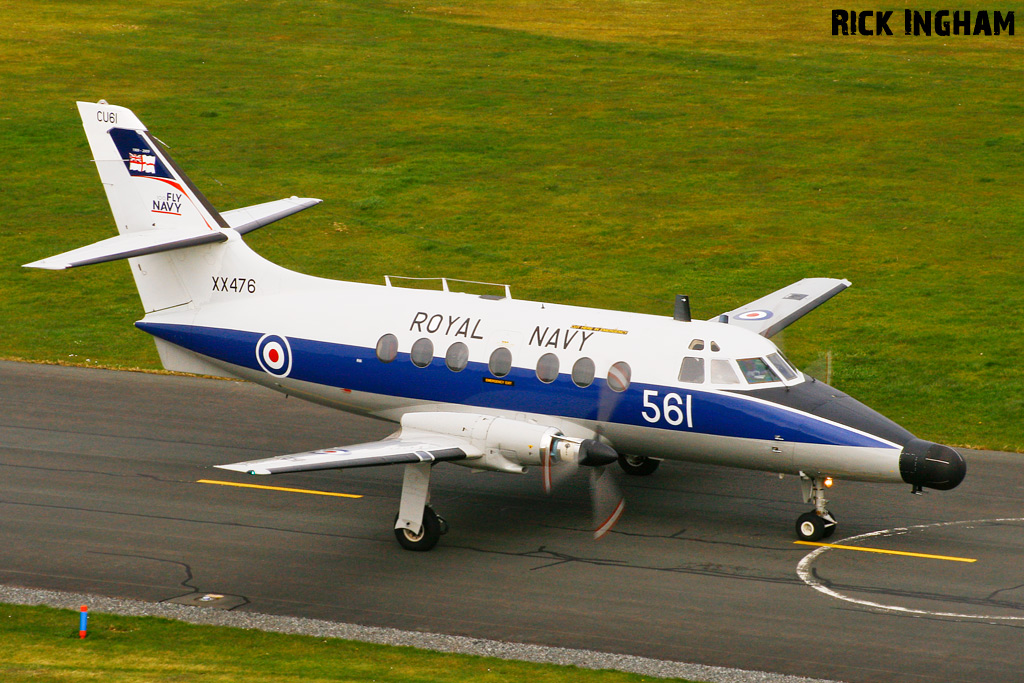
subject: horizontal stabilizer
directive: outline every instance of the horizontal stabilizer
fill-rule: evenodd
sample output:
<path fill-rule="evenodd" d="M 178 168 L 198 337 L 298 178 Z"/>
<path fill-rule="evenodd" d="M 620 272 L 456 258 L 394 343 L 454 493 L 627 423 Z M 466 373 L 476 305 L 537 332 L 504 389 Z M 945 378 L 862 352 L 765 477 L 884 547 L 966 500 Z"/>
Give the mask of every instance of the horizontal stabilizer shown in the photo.
<path fill-rule="evenodd" d="M 319 204 L 323 200 L 312 198 L 302 198 L 294 197 L 264 203 L 221 213 L 221 217 L 226 221 L 229 226 L 241 234 L 245 234 L 303 210 Z"/>
<path fill-rule="evenodd" d="M 25 267 L 55 270 L 61 270 L 79 266 L 101 263 L 207 244 L 227 241 L 231 237 L 226 230 L 211 230 L 205 228 L 191 233 L 161 230 L 125 233 L 102 241 L 24 265 Z"/>
<path fill-rule="evenodd" d="M 837 294 L 849 287 L 851 283 L 845 279 L 821 278 L 806 278 L 733 310 L 714 318 L 733 325 L 737 325 L 758 333 L 765 337 L 771 337 Z"/>
<path fill-rule="evenodd" d="M 401 464 L 463 460 L 481 454 L 466 443 L 453 437 L 431 433 L 411 434 L 407 431 L 402 437 L 344 447 L 305 452 L 285 456 L 216 466 L 222 469 L 258 475 L 264 475 L 294 472 Z"/>

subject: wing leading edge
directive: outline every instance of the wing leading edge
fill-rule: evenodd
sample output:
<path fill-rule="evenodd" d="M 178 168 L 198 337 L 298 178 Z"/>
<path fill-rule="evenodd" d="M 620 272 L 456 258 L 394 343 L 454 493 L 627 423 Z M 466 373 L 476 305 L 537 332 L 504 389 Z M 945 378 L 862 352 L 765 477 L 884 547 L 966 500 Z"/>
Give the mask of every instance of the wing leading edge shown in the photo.
<path fill-rule="evenodd" d="M 729 324 L 738 325 L 769 338 L 844 290 L 852 284 L 848 280 L 829 278 L 806 278 L 712 319 L 722 320 L 724 316 Z"/>

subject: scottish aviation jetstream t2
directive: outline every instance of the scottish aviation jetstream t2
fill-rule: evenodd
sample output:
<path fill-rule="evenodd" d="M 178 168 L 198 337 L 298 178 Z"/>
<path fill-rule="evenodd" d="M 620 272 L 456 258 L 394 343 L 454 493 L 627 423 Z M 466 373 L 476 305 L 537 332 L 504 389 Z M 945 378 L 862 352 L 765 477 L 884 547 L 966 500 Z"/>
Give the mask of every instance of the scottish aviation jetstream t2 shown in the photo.
<path fill-rule="evenodd" d="M 796 370 L 768 338 L 850 285 L 845 279 L 805 279 L 708 321 L 690 320 L 688 302 L 679 299 L 674 318 L 514 300 L 505 286 L 500 294 L 480 296 L 447 291 L 432 291 L 326 280 L 292 272 L 264 260 L 246 245 L 241 235 L 320 202 L 293 197 L 219 214 L 130 110 L 102 102 L 77 104 L 119 233 L 115 237 L 29 265 L 54 270 L 127 258 L 146 313 L 135 325 L 155 338 L 163 365 L 171 370 L 244 379 L 318 403 L 399 423 L 398 431 L 382 441 L 225 465 L 227 469 L 256 475 L 404 463 L 404 481 L 394 533 L 404 548 L 428 551 L 448 526 L 427 504 L 431 467 L 443 461 L 481 470 L 516 473 L 539 466 L 545 487 L 579 466 L 589 466 L 600 511 L 596 536 L 611 528 L 624 506 L 604 466 L 616 461 L 630 474 L 651 474 L 662 459 L 687 460 L 798 475 L 811 510 L 797 519 L 797 536 L 813 541 L 832 534 L 837 523 L 826 507 L 825 491 L 834 479 L 905 483 L 918 493 L 922 487 L 953 489 L 965 478 L 966 464 L 957 450 L 923 440 L 841 392 Z"/>

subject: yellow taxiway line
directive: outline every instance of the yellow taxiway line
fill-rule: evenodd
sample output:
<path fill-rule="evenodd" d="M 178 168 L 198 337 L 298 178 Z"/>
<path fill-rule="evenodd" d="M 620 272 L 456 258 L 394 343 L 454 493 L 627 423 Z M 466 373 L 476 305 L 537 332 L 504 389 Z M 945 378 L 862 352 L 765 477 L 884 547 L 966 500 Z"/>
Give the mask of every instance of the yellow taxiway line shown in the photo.
<path fill-rule="evenodd" d="M 977 562 L 976 559 L 957 557 L 925 554 L 874 548 L 822 543 L 799 541 L 794 541 L 795 544 L 811 546 L 868 552 L 920 558 L 971 563 Z"/>
<path fill-rule="evenodd" d="M 358 499 L 364 497 L 361 495 L 340 493 L 270 486 L 223 481 L 201 479 L 196 483 L 257 489 L 264 490 L 268 490 L 315 495 L 338 497 Z"/>

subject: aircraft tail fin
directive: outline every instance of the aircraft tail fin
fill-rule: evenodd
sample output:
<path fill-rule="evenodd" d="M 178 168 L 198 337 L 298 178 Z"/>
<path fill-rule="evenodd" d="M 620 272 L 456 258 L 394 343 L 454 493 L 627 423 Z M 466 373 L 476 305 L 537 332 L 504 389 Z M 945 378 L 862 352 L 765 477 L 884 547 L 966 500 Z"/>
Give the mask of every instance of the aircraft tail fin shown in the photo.
<path fill-rule="evenodd" d="M 227 223 L 172 159 L 167 151 L 131 110 L 107 104 L 102 100 L 98 103 L 79 102 L 78 107 L 98 172 L 107 194 L 120 234 L 152 230 L 193 230 L 204 227 L 208 231 L 229 227 Z"/>
<path fill-rule="evenodd" d="M 30 263 L 25 267 L 62 269 L 123 259 L 129 260 L 144 309 L 149 313 L 198 303 L 195 290 L 208 285 L 210 278 L 196 256 L 196 247 L 214 248 L 219 243 L 241 243 L 240 235 L 319 203 L 319 199 L 293 197 L 239 209 L 220 214 L 174 161 L 164 147 L 131 110 L 101 101 L 97 103 L 78 102 L 78 107 L 98 172 L 109 202 L 119 234 L 115 237 L 51 257 Z"/>

